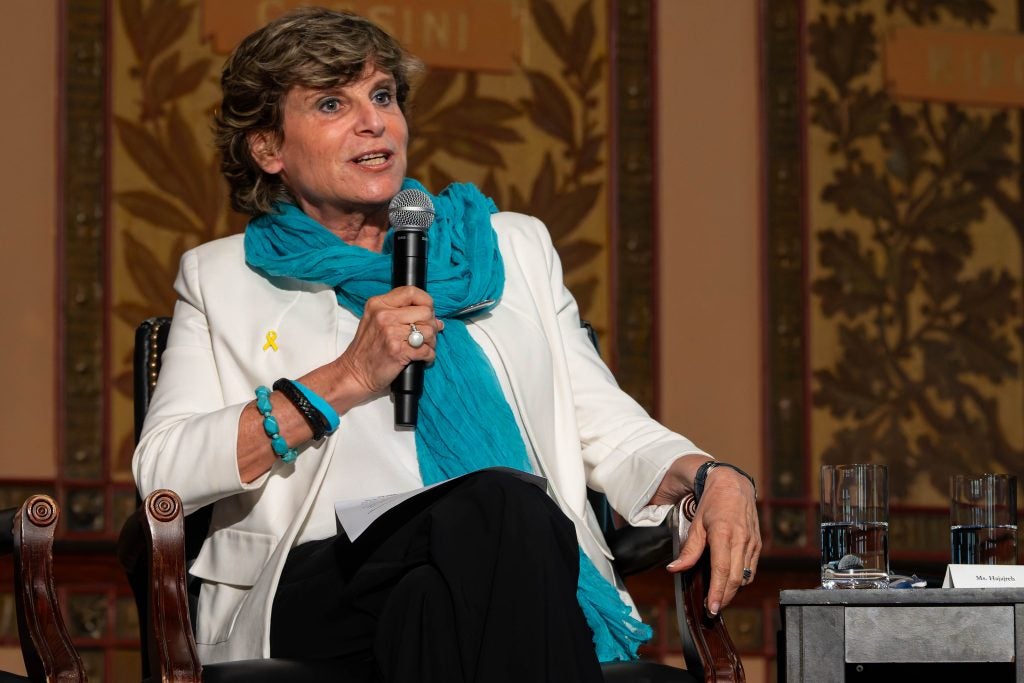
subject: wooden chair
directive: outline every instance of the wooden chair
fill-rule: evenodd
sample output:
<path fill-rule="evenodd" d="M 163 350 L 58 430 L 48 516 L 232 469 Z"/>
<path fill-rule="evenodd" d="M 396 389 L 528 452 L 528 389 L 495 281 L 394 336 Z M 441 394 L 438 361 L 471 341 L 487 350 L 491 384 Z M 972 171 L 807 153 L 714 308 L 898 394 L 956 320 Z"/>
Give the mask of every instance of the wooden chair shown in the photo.
<path fill-rule="evenodd" d="M 13 683 L 18 681 L 76 683 L 87 681 L 83 664 L 73 645 L 58 605 L 52 570 L 54 535 L 59 517 L 59 509 L 54 500 L 47 495 L 33 495 L 21 506 L 0 511 L 0 553 L 13 556 L 14 587 L 19 636 L 27 677 L 0 671 L 0 683 Z"/>
<path fill-rule="evenodd" d="M 155 680 L 180 681 L 243 681 L 286 680 L 293 682 L 328 680 L 330 662 L 282 660 L 255 660 L 201 666 L 197 658 L 192 625 L 195 597 L 188 589 L 186 574 L 186 561 L 195 557 L 207 533 L 210 510 L 200 510 L 185 518 L 179 497 L 170 490 L 154 491 L 124 527 L 119 544 L 119 554 L 132 586 L 140 612 L 145 674 Z M 697 567 L 674 578 L 678 621 L 687 670 L 644 661 L 603 665 L 606 683 L 692 683 L 696 681 L 741 683 L 745 680 L 742 665 L 721 617 L 708 618 L 704 606 L 710 574 L 709 553 L 705 553 Z M 623 577 L 667 562 L 679 552 L 678 531 L 667 524 L 662 527 L 613 529 L 612 517 L 600 493 L 591 496 L 605 527 L 606 537 L 616 557 L 616 568 Z M 160 369 L 160 356 L 166 344 L 170 318 L 150 318 L 137 329 L 135 356 L 135 418 L 138 437 Z"/>

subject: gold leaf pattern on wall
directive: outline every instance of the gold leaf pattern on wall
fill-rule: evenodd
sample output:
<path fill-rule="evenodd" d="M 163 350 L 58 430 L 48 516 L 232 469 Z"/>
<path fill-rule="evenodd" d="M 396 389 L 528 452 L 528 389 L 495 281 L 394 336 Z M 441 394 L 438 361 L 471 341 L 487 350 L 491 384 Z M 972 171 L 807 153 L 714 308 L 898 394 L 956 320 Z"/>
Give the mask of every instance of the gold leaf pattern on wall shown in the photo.
<path fill-rule="evenodd" d="M 815 259 L 811 272 L 813 393 L 815 456 L 826 462 L 880 461 L 889 464 L 891 491 L 905 502 L 943 504 L 950 474 L 975 471 L 1019 471 L 1024 465 L 1021 426 L 1021 239 L 1024 229 L 1020 183 L 1020 113 L 996 108 L 890 100 L 881 76 L 879 43 L 888 26 L 910 22 L 936 28 L 967 25 L 985 31 L 993 19 L 1016 15 L 1017 7 L 951 0 L 825 1 L 810 3 L 808 105 L 811 126 L 811 242 Z"/>

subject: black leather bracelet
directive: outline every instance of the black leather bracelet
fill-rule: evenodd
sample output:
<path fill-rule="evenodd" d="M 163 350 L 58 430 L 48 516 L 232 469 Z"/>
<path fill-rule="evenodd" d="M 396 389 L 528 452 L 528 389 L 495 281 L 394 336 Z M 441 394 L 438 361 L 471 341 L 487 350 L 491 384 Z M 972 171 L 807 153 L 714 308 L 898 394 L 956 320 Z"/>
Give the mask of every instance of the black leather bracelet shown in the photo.
<path fill-rule="evenodd" d="M 705 485 L 707 476 L 715 467 L 725 467 L 734 470 L 749 480 L 756 493 L 756 485 L 754 479 L 747 473 L 735 465 L 715 460 L 711 460 L 702 464 L 698 469 L 694 478 L 693 489 L 694 503 L 699 504 Z"/>
<path fill-rule="evenodd" d="M 296 408 L 302 415 L 313 432 L 313 440 L 321 440 L 330 429 L 330 425 L 326 417 L 312 405 L 302 392 L 287 378 L 281 378 L 273 383 L 273 389 L 281 392 Z"/>

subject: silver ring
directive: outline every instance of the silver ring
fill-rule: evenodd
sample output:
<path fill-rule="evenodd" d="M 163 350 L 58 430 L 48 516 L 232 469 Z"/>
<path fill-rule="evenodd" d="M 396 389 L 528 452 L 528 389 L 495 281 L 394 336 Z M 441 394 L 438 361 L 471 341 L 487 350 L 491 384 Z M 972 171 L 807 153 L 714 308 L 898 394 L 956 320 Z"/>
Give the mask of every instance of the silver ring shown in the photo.
<path fill-rule="evenodd" d="M 742 573 L 742 577 L 743 581 L 747 581 L 751 579 L 752 573 L 752 568 L 743 568 Z"/>
<path fill-rule="evenodd" d="M 420 348 L 424 343 L 424 336 L 416 327 L 415 323 L 410 323 L 411 330 L 407 340 L 410 346 L 414 348 Z"/>

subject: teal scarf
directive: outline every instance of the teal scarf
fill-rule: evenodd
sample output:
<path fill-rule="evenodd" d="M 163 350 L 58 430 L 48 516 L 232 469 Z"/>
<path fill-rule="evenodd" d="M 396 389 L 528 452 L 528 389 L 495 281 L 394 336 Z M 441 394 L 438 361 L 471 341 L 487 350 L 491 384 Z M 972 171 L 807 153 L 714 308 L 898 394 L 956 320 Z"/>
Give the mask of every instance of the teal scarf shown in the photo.
<path fill-rule="evenodd" d="M 419 467 L 424 484 L 428 485 L 492 466 L 507 466 L 531 473 L 532 469 L 519 428 L 492 366 L 461 320 L 448 316 L 462 308 L 488 299 L 499 301 L 504 287 L 504 266 L 489 216 L 498 209 L 471 184 L 454 184 L 434 198 L 435 220 L 429 232 L 427 292 L 433 297 L 436 315 L 445 320 L 445 329 L 437 339 L 435 362 L 426 370 L 415 437 Z M 244 241 L 247 264 L 271 276 L 289 277 L 333 286 L 340 304 L 359 318 L 368 298 L 390 291 L 392 236 L 389 232 L 381 254 L 349 245 L 293 205 L 284 203 L 276 205 L 277 212 L 254 219 L 246 228 Z M 593 634 L 599 661 L 635 660 L 638 646 L 651 637 L 651 628 L 633 618 L 616 591 L 581 550 L 577 597 Z M 420 184 L 407 178 L 402 187 L 425 190 Z"/>

